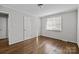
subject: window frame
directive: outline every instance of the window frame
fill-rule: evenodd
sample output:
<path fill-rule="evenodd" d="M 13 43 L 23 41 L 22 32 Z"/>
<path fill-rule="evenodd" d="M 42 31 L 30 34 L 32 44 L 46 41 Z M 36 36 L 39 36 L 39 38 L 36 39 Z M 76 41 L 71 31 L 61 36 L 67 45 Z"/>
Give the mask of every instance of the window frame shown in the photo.
<path fill-rule="evenodd" d="M 46 29 L 46 30 L 53 31 L 62 31 L 62 20 L 61 16 L 53 16 L 55 17 L 51 17 L 47 18 L 46 24 Z M 54 19 L 55 22 L 58 22 L 56 21 L 58 20 L 55 21 L 56 18 L 57 20 L 59 18 L 59 23 L 58 21 L 59 25 L 59 28 L 56 26 L 56 25 L 58 24 L 54 23 L 57 24 L 54 26 L 58 28 L 58 29 L 53 28 L 53 24 L 52 27 L 52 29 L 48 29 L 47 26 L 50 26 L 47 24 L 48 22 L 48 20 L 53 19 Z M 53 22 L 53 21 L 52 21 L 52 22 Z"/>

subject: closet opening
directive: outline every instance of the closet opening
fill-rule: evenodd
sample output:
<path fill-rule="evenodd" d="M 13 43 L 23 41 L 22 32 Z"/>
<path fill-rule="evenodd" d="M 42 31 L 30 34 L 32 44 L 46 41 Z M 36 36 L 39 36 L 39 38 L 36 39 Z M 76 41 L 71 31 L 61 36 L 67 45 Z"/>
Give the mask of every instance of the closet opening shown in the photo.
<path fill-rule="evenodd" d="M 4 13 L 0 13 L 0 48 L 3 48 L 8 46 L 9 44 L 8 31 L 8 14 Z"/>

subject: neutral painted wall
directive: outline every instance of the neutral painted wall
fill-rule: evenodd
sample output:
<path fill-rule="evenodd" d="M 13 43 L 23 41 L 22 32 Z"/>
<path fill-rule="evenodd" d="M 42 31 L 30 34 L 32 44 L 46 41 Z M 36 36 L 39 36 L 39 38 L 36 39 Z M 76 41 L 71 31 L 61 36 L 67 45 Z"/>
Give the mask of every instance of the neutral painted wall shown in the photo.
<path fill-rule="evenodd" d="M 19 13 L 15 11 L 11 11 L 13 12 L 9 13 L 8 25 L 9 35 L 9 44 L 13 44 L 18 42 L 23 41 L 23 15 L 22 15 Z"/>
<path fill-rule="evenodd" d="M 28 16 L 24 16 L 24 35 L 25 39 L 24 37 L 25 40 L 36 37 L 38 36 L 40 32 L 39 33 L 40 29 L 40 19 L 37 17 Z"/>
<path fill-rule="evenodd" d="M 50 15 L 45 17 L 42 17 L 41 20 L 42 24 L 41 22 L 42 26 L 41 24 L 42 27 L 41 28 L 41 35 L 53 38 L 60 39 L 65 41 L 74 42 L 76 43 L 77 41 L 77 28 L 76 30 L 77 26 L 77 11 L 76 10 L 74 11 L 62 12 L 62 13 Z M 62 18 L 62 31 L 61 32 L 53 31 L 49 31 L 45 29 L 46 25 L 46 19 L 49 17 L 53 17 L 54 16 L 61 16 Z"/>
<path fill-rule="evenodd" d="M 78 15 L 77 19 L 78 17 L 77 26 L 77 42 L 79 47 L 79 8 L 77 9 L 78 13 L 77 15 Z"/>
<path fill-rule="evenodd" d="M 12 9 L 6 7 L 0 6 L 0 13 L 4 13 L 8 14 L 8 35 L 9 45 L 19 42 L 23 41 L 23 14 L 19 12 Z"/>
<path fill-rule="evenodd" d="M 4 14 L 1 14 L 0 12 L 0 39 L 9 38 L 7 36 L 8 32 L 7 34 L 8 30 L 8 27 L 7 29 L 8 23 L 7 25 L 8 19 L 7 21 L 8 17 Z"/>
<path fill-rule="evenodd" d="M 31 25 L 32 29 L 31 27 L 32 31 L 32 37 L 35 37 L 40 35 L 40 18 L 36 17 L 32 17 L 31 20 Z"/>
<path fill-rule="evenodd" d="M 38 29 L 38 26 L 41 26 L 39 24 L 41 23 L 39 21 L 41 20 L 37 20 L 40 18 L 36 17 L 26 14 L 24 14 L 20 12 L 14 10 L 6 7 L 0 6 L 0 12 L 9 14 L 8 21 L 8 34 L 9 40 L 9 44 L 12 44 L 26 40 L 24 38 L 24 27 L 23 29 L 24 25 L 24 21 L 23 23 L 24 19 L 24 17 L 28 17 L 30 18 L 31 28 L 31 37 L 28 38 L 32 38 L 37 36 Z M 30 25 L 28 24 L 27 24 L 28 26 Z M 28 18 L 26 18 L 26 19 L 27 19 Z M 29 33 L 29 32 L 28 31 L 28 33 Z"/>
<path fill-rule="evenodd" d="M 45 25 L 46 27 L 45 23 L 46 25 L 46 17 L 43 17 L 42 18 L 41 23 L 39 18 L 29 16 L 31 21 L 31 36 L 34 37 L 38 34 L 36 33 L 39 32 L 39 35 L 41 30 L 41 35 L 50 37 L 59 39 L 72 42 L 77 42 L 76 35 L 77 37 L 76 31 L 76 27 L 77 13 L 76 11 L 71 11 L 69 12 L 65 12 L 53 15 L 49 16 L 46 16 L 49 17 L 58 16 L 62 16 L 63 27 L 61 32 L 49 31 L 45 30 Z M 8 21 L 8 32 L 9 40 L 9 44 L 13 44 L 24 40 L 23 34 L 24 36 L 23 32 L 24 34 L 23 25 L 23 20 L 24 18 L 22 17 L 26 16 L 28 16 L 19 12 L 8 8 L 0 7 L 0 12 L 4 12 L 9 14 Z M 40 31 L 40 24 L 42 26 Z"/>
<path fill-rule="evenodd" d="M 9 38 L 11 38 L 11 40 L 9 40 L 10 44 L 12 44 L 22 41 L 32 38 L 36 37 L 37 36 L 37 32 L 39 29 L 38 28 L 40 21 L 39 23 L 39 18 L 33 16 L 27 15 L 25 15 L 16 11 L 12 11 L 8 14 L 10 14 L 9 17 L 9 22 L 8 20 L 9 24 Z M 26 27 L 26 30 L 23 28 Z M 26 37 L 27 38 L 24 37 L 25 35 Z M 25 22 L 25 20 L 26 20 L 26 21 Z M 29 30 L 29 31 L 28 32 L 28 30 Z"/>

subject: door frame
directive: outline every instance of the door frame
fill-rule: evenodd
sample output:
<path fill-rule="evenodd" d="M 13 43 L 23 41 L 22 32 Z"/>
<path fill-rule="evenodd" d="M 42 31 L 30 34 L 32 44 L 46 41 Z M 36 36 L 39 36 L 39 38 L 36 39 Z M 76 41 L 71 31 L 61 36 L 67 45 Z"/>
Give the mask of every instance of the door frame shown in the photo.
<path fill-rule="evenodd" d="M 7 38 L 6 38 L 8 41 L 8 45 L 9 43 L 9 29 L 8 24 L 9 26 L 8 22 L 9 24 L 8 18 L 9 20 L 9 13 L 4 11 L 0 11 L 0 14 L 3 14 L 7 16 L 6 23 L 6 32 Z"/>

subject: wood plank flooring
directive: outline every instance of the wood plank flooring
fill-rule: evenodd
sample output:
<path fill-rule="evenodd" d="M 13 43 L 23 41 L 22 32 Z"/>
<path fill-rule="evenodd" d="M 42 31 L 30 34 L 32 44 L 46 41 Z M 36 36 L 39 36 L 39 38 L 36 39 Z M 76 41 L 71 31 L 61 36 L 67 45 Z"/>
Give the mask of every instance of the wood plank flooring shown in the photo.
<path fill-rule="evenodd" d="M 79 49 L 76 43 L 67 42 L 60 40 L 46 37 L 42 36 L 41 35 L 38 39 L 38 44 L 37 46 L 36 39 L 37 38 L 34 38 L 20 42 L 9 46 L 7 43 L 9 42 L 6 40 L 0 40 L 0 54 L 78 54 L 79 53 Z"/>

